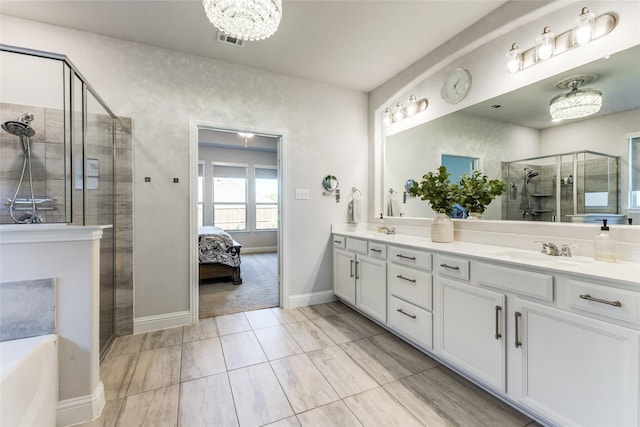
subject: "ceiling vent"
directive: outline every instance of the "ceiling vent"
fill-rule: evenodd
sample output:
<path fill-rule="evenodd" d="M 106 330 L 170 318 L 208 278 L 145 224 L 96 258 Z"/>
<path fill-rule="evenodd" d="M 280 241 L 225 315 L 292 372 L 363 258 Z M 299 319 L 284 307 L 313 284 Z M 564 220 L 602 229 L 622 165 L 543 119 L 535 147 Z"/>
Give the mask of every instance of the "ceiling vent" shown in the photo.
<path fill-rule="evenodd" d="M 226 44 L 235 45 L 233 46 L 243 47 L 245 43 L 245 40 L 240 39 L 232 37 L 224 33 L 219 31 L 217 35 L 217 40 L 222 43 Z"/>

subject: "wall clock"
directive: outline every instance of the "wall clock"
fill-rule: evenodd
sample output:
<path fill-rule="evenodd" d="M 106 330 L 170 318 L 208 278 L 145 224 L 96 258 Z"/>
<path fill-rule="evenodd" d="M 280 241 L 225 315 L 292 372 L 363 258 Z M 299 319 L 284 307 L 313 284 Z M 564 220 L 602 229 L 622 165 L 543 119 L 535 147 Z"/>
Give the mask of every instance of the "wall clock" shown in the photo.
<path fill-rule="evenodd" d="M 459 103 L 468 93 L 471 87 L 471 75 L 468 70 L 461 68 L 450 70 L 446 77 L 441 88 L 441 96 L 443 100 L 451 104 Z"/>

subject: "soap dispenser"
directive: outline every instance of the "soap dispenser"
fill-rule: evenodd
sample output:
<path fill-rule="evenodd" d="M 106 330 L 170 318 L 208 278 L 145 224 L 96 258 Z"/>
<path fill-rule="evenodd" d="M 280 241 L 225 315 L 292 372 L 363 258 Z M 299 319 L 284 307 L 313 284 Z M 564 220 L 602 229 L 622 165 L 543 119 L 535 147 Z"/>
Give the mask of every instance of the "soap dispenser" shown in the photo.
<path fill-rule="evenodd" d="M 378 232 L 381 233 L 385 233 L 385 226 L 383 216 L 383 215 L 381 212 L 379 219 L 379 223 L 377 229 Z"/>
<path fill-rule="evenodd" d="M 603 225 L 599 234 L 595 236 L 595 260 L 599 261 L 610 262 L 616 262 L 616 243 L 609 231 L 609 227 L 607 225 L 607 219 L 603 219 Z"/>

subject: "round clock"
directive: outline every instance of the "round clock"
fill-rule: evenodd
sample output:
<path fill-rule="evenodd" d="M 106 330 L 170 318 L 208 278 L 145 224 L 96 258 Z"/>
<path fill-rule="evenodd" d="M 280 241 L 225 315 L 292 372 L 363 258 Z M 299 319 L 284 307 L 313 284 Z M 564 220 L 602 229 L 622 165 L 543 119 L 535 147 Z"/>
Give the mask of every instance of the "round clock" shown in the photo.
<path fill-rule="evenodd" d="M 471 87 L 471 75 L 468 70 L 461 68 L 457 68 L 449 72 L 446 77 L 441 88 L 441 96 L 443 100 L 451 104 L 459 103 L 468 93 Z"/>

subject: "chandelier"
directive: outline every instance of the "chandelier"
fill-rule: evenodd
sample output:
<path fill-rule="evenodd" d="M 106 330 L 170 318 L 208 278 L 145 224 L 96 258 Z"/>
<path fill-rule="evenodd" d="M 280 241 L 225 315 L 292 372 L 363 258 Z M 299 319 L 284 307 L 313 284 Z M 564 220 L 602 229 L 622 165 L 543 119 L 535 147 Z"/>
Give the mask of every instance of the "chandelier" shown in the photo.
<path fill-rule="evenodd" d="M 569 93 L 559 95 L 551 99 L 549 109 L 552 119 L 557 120 L 564 120 L 581 118 L 595 114 L 601 109 L 602 103 L 602 93 L 594 89 L 579 89 L 579 86 L 595 79 L 596 75 L 586 75 L 584 76 L 572 77 L 559 82 L 555 87 L 564 87 L 572 89 Z"/>
<path fill-rule="evenodd" d="M 282 0 L 203 0 L 203 4 L 207 17 L 216 28 L 231 37 L 244 40 L 261 40 L 269 37 L 275 33 L 278 28 L 282 15 Z"/>

